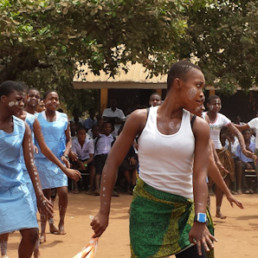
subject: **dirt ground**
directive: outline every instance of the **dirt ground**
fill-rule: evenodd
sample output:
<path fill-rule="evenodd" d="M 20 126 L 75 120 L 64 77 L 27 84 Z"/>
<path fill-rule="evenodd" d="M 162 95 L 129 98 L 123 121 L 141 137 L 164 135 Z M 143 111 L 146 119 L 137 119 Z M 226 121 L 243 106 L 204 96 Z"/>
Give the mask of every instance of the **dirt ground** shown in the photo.
<path fill-rule="evenodd" d="M 242 195 L 235 196 L 243 202 L 245 209 L 241 210 L 236 207 L 232 208 L 224 198 L 222 212 L 229 217 L 224 220 L 214 218 L 215 228 L 215 234 L 218 240 L 215 246 L 215 252 L 216 258 L 239 258 L 258 257 L 258 194 L 248 195 Z M 79 194 L 69 193 L 69 204 L 66 217 L 65 227 L 67 235 L 59 235 L 47 234 L 47 242 L 40 246 L 41 258 L 71 258 L 83 248 L 88 242 L 92 234 L 90 226 L 90 215 L 95 215 L 99 206 L 99 198 L 94 196 L 89 196 L 83 192 Z M 132 196 L 128 195 L 120 195 L 120 197 L 113 197 L 112 202 L 112 207 L 109 226 L 106 231 L 99 240 L 96 258 L 130 258 L 128 211 Z M 17 231 L 9 236 L 8 251 L 9 258 L 14 258 L 18 256 L 17 252 L 20 236 Z M 213 216 L 214 214 L 215 198 L 211 196 L 211 210 Z M 55 205 L 55 219 L 57 225 L 58 219 L 57 202 Z"/>

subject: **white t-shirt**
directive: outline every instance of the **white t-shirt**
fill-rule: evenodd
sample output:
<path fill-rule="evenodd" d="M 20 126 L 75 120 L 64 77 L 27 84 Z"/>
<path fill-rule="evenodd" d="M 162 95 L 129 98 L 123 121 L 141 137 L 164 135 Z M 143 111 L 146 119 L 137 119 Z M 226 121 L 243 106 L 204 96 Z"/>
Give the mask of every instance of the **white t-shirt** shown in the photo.
<path fill-rule="evenodd" d="M 80 144 L 77 138 L 75 138 L 72 142 L 72 144 L 71 151 L 77 154 L 79 159 L 82 160 L 84 160 L 89 159 L 89 155 L 92 154 L 94 154 L 94 145 L 93 140 L 89 140 L 86 138 L 84 143 L 82 147 Z"/>
<path fill-rule="evenodd" d="M 209 122 L 210 130 L 210 137 L 214 143 L 215 149 L 222 149 L 222 146 L 220 140 L 220 132 L 222 127 L 224 126 L 228 126 L 231 122 L 232 121 L 225 116 L 225 115 L 218 113 L 216 118 L 214 122 Z M 206 118 L 207 112 L 204 112 L 203 115 L 204 120 Z M 206 121 L 208 122 L 207 119 Z"/>
<path fill-rule="evenodd" d="M 258 149 L 258 119 L 257 117 L 248 122 L 249 127 L 255 130 L 256 136 L 255 144 L 255 148 Z"/>

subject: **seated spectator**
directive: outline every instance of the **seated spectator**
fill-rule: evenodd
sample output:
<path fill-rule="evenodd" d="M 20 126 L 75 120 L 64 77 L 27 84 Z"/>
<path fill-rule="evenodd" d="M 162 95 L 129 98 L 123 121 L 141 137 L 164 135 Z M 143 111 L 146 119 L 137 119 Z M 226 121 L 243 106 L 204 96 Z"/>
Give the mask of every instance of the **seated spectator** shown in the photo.
<path fill-rule="evenodd" d="M 126 180 L 127 185 L 126 188 L 126 192 L 130 194 L 132 194 L 133 189 L 136 184 L 136 180 L 138 161 L 138 157 L 134 150 L 134 148 L 135 147 L 131 146 L 126 156 L 119 169 L 120 172 L 122 172 Z"/>
<path fill-rule="evenodd" d="M 90 182 L 89 191 L 88 189 L 87 194 L 92 195 L 96 195 L 95 182 L 96 173 L 96 169 L 93 161 L 88 167 L 88 168 L 90 172 Z M 95 126 L 94 124 L 91 130 L 90 128 L 91 134 L 91 139 L 94 141 L 98 136 L 99 138 L 100 129 L 99 131 L 99 126 L 97 123 Z"/>
<path fill-rule="evenodd" d="M 113 128 L 111 123 L 109 122 L 104 122 L 103 129 L 103 133 L 100 133 L 98 137 L 94 140 L 94 147 L 95 151 L 94 152 L 94 165 L 96 169 L 96 195 L 99 195 L 100 189 L 100 184 L 102 171 L 109 152 L 110 152 L 112 145 L 115 140 L 115 139 L 112 135 Z"/>
<path fill-rule="evenodd" d="M 112 134 L 113 136 L 117 136 L 120 125 L 124 122 L 125 118 L 125 116 L 122 110 L 118 108 L 117 107 L 117 102 L 115 99 L 111 99 L 110 102 L 110 108 L 106 108 L 103 113 L 102 116 L 104 120 L 109 122 L 113 124 L 114 126 L 114 130 Z"/>
<path fill-rule="evenodd" d="M 245 189 L 245 193 L 254 193 L 255 189 L 254 180 L 252 178 L 243 176 L 245 175 L 245 170 L 255 170 L 255 164 L 253 159 L 247 157 L 242 153 L 240 145 L 239 144 L 237 148 L 236 155 L 239 160 L 237 163 L 237 172 L 239 176 L 242 180 L 241 181 L 241 185 L 243 182 L 243 188 Z M 242 132 L 245 141 L 246 149 L 251 151 L 254 152 L 255 150 L 255 143 L 251 141 L 251 131 L 252 130 L 248 129 Z M 239 192 L 243 191 L 242 190 L 242 188 L 240 184 Z"/>
<path fill-rule="evenodd" d="M 81 172 L 86 172 L 89 165 L 93 160 L 94 154 L 94 147 L 93 140 L 90 140 L 86 138 L 86 130 L 82 127 L 81 127 L 77 129 L 77 138 L 75 138 L 72 142 L 72 146 L 70 154 L 70 158 L 72 162 L 71 162 L 73 167 Z M 75 187 L 74 192 L 75 193 L 79 193 L 78 183 L 74 182 L 73 182 Z"/>
<path fill-rule="evenodd" d="M 84 119 L 83 125 L 86 130 L 87 133 L 91 128 L 92 130 L 93 125 L 96 125 L 97 123 L 97 119 L 95 117 L 95 111 L 92 107 L 90 110 L 89 108 L 89 116 L 85 121 Z"/>
<path fill-rule="evenodd" d="M 98 117 L 96 125 L 95 125 L 92 127 L 97 126 L 98 130 L 98 134 L 101 133 L 102 133 L 103 129 L 103 125 L 105 121 L 104 120 L 102 117 Z M 94 138 L 93 127 L 91 130 L 90 128 L 87 132 L 87 133 L 89 136 L 90 137 L 93 139 L 97 138 L 95 136 Z"/>

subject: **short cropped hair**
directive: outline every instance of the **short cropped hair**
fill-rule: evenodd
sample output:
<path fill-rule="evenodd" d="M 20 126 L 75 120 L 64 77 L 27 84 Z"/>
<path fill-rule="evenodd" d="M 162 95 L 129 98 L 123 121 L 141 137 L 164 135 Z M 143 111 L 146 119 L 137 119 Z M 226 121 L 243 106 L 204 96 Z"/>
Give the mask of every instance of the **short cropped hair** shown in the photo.
<path fill-rule="evenodd" d="M 211 103 L 212 101 L 212 100 L 216 99 L 220 99 L 221 98 L 217 95 L 212 95 L 208 97 L 207 102 L 207 103 Z"/>
<path fill-rule="evenodd" d="M 76 131 L 77 135 L 79 132 L 80 131 L 85 131 L 86 133 L 86 129 L 82 126 L 79 126 Z"/>
<path fill-rule="evenodd" d="M 57 91 L 53 90 L 48 90 L 48 91 L 44 93 L 43 98 L 44 101 L 50 93 L 54 92 L 58 94 Z"/>
<path fill-rule="evenodd" d="M 176 78 L 184 79 L 186 75 L 190 70 L 195 69 L 196 69 L 201 71 L 200 67 L 188 61 L 184 60 L 178 62 L 174 64 L 173 64 L 168 73 L 167 82 L 167 89 L 168 91 L 171 87 L 173 83 Z"/>
<path fill-rule="evenodd" d="M 0 84 L 0 97 L 5 95 L 6 96 L 10 95 L 13 91 L 21 92 L 25 91 L 26 87 L 25 83 L 17 81 L 13 81 L 10 80 L 6 81 L 5 81 Z"/>
<path fill-rule="evenodd" d="M 29 93 L 31 91 L 36 91 L 40 93 L 40 91 L 36 88 L 28 88 L 27 93 Z"/>

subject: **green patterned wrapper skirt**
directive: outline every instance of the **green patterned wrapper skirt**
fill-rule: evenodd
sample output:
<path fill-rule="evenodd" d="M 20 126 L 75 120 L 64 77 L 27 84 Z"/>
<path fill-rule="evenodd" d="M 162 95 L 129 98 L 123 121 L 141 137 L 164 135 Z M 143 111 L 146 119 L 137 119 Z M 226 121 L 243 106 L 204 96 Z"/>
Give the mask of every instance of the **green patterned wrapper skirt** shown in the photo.
<path fill-rule="evenodd" d="M 148 257 L 164 257 L 178 253 L 191 245 L 188 235 L 193 224 L 194 216 L 194 206 L 192 200 L 176 195 L 157 190 L 143 182 L 141 179 L 137 179 L 137 184 L 134 190 L 133 199 L 130 211 L 130 231 L 131 253 L 131 257 L 147 258 Z M 208 220 L 208 228 L 212 235 L 214 234 L 214 230 L 210 214 L 207 210 Z M 213 250 L 205 255 L 210 258 L 214 257 Z"/>

